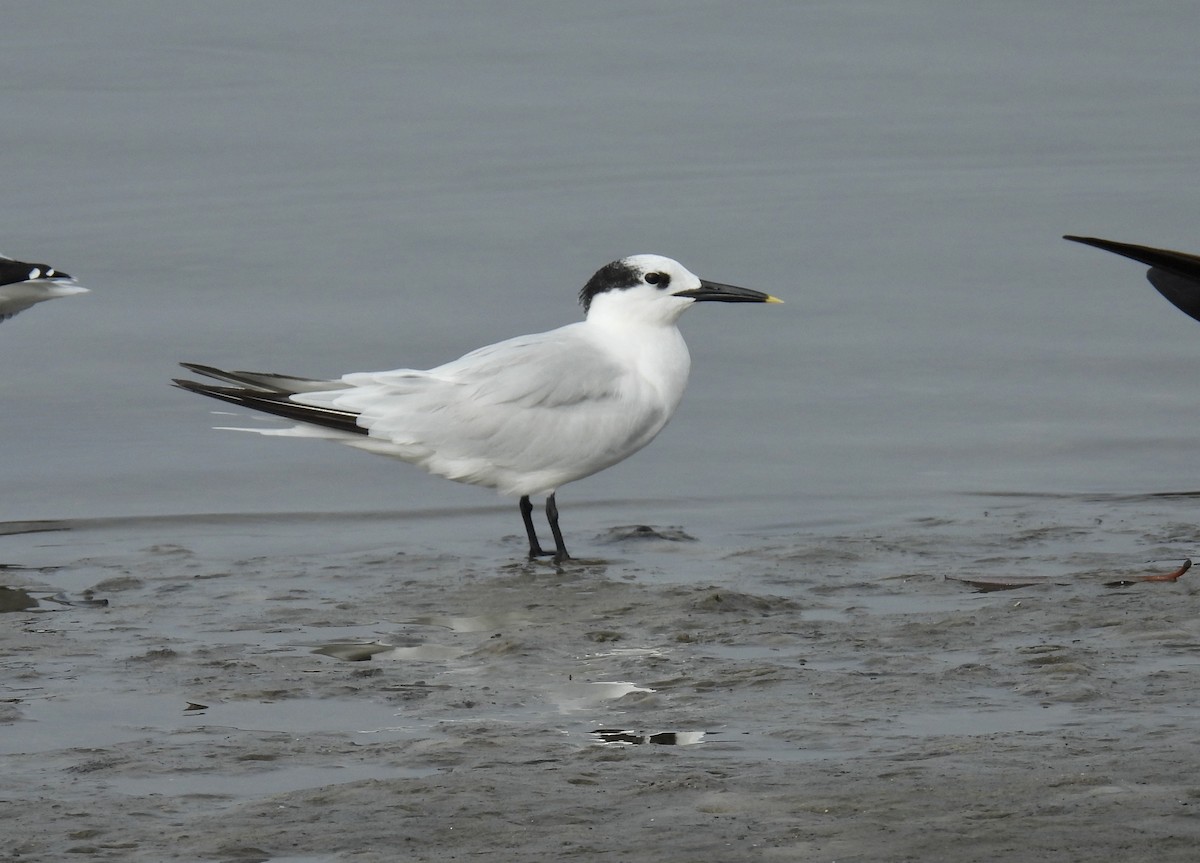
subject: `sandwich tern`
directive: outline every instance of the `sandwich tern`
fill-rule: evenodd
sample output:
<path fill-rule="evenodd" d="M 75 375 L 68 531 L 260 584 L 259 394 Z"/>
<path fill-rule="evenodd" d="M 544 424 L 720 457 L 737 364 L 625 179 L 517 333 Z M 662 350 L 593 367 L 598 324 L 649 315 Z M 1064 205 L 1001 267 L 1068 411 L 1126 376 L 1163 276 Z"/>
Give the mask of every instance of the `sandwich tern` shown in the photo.
<path fill-rule="evenodd" d="M 225 385 L 176 379 L 173 383 L 187 390 L 299 422 L 292 428 L 238 429 L 262 434 L 326 439 L 409 462 L 446 479 L 491 488 L 518 499 L 532 558 L 552 554 L 555 564 L 570 558 L 560 530 L 555 494 L 560 486 L 610 467 L 644 447 L 665 427 L 681 400 L 691 367 L 688 349 L 675 323 L 695 302 L 782 303 L 764 292 L 702 280 L 674 260 L 656 255 L 635 255 L 607 264 L 590 279 L 578 295 L 586 318 L 555 330 L 517 337 L 475 350 L 434 369 L 352 373 L 330 380 L 221 369 L 184 362 L 182 366 Z M 532 519 L 531 496 L 542 496 L 556 550 L 543 552 Z"/>
<path fill-rule="evenodd" d="M 45 264 L 20 261 L 0 255 L 0 323 L 39 302 L 88 292 L 87 288 L 82 287 L 71 276 Z"/>
<path fill-rule="evenodd" d="M 1063 239 L 1100 248 L 1142 263 L 1150 267 L 1147 273 L 1147 279 L 1167 300 L 1193 319 L 1200 320 L 1200 256 L 1186 253 L 1118 242 L 1090 237 L 1067 235 Z"/>

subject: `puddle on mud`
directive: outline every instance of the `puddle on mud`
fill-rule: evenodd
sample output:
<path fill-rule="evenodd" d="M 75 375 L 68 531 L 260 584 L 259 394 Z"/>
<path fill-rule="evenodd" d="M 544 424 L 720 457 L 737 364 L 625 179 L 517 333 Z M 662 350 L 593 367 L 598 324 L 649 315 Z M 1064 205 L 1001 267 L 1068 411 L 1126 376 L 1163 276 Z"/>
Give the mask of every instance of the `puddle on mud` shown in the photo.
<path fill-rule="evenodd" d="M 401 622 L 405 624 L 438 627 L 458 633 L 470 633 L 497 630 L 495 631 L 510 630 L 528 624 L 528 617 L 519 614 L 498 612 L 492 614 L 469 616 L 445 616 L 433 615 L 416 617 Z"/>
<path fill-rule="evenodd" d="M 907 736 L 924 738 L 971 737 L 1016 733 L 1037 734 L 1070 727 L 1078 714 L 1072 704 L 1042 704 L 1029 700 L 1016 700 L 1009 704 L 994 704 L 1004 699 L 1005 693 L 982 693 L 981 697 L 993 703 L 985 705 L 969 705 L 970 695 L 964 692 L 964 703 L 921 711 L 909 711 L 897 716 L 888 723 L 887 736 Z"/>
<path fill-rule="evenodd" d="M 105 608 L 110 604 L 107 598 L 95 598 L 93 591 L 85 590 L 77 597 L 72 597 L 64 591 L 39 590 L 31 588 L 0 586 L 0 613 L 13 612 L 50 611 L 61 610 L 65 608 Z"/>
<path fill-rule="evenodd" d="M 208 733 L 223 729 L 291 734 L 332 733 L 349 735 L 352 739 L 401 740 L 429 734 L 429 728 L 400 722 L 395 707 L 359 700 L 317 699 L 288 699 L 275 702 L 234 701 L 208 702 L 203 710 L 190 709 L 191 702 L 183 696 L 93 692 L 72 697 L 31 695 L 18 701 L 22 718 L 12 727 L 19 732 L 0 735 L 0 754 L 29 754 L 70 749 L 92 749 L 169 734 Z"/>
<path fill-rule="evenodd" d="M 423 777 L 436 774 L 440 770 L 434 767 L 417 768 L 355 763 L 335 766 L 281 765 L 276 762 L 264 762 L 264 769 L 251 773 L 233 774 L 229 772 L 179 772 L 168 775 L 155 774 L 137 777 L 119 776 L 104 779 L 104 784 L 121 793 L 136 796 L 164 795 L 172 797 L 194 795 L 235 800 L 269 796 L 311 788 L 325 787 L 371 779 L 382 780 Z"/>
<path fill-rule="evenodd" d="M 634 693 L 652 693 L 656 691 L 630 682 L 599 682 L 587 682 L 569 683 L 554 688 L 547 695 L 548 700 L 556 706 L 561 712 L 566 713 L 591 709 Z"/>
<path fill-rule="evenodd" d="M 468 651 L 462 648 L 432 644 L 423 644 L 407 646 L 398 646 L 380 642 L 336 642 L 322 645 L 312 650 L 314 654 L 326 655 L 336 659 L 355 662 L 373 660 L 443 661 L 457 659 Z"/>

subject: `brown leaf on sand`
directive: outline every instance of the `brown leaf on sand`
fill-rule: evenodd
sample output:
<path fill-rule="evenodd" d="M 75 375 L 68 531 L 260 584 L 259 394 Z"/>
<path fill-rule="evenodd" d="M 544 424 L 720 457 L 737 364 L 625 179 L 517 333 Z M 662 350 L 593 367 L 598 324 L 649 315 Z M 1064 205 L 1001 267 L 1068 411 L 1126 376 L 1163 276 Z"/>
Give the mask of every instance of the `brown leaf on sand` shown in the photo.
<path fill-rule="evenodd" d="M 1041 577 L 971 576 L 971 577 L 947 575 L 946 579 L 960 582 L 968 585 L 981 592 L 1008 590 L 1041 585 L 1054 585 L 1063 586 L 1073 583 L 1060 577 Z M 1107 587 L 1125 586 L 1141 582 L 1174 582 L 1190 569 L 1192 562 L 1188 558 L 1175 570 L 1166 574 L 1152 574 L 1126 577 L 1116 580 L 1102 582 Z"/>
<path fill-rule="evenodd" d="M 1103 583 L 1108 587 L 1114 587 L 1125 586 L 1140 582 L 1173 582 L 1177 580 L 1192 567 L 1191 559 L 1185 559 L 1177 569 L 1167 574 L 1154 574 L 1130 577 Z"/>

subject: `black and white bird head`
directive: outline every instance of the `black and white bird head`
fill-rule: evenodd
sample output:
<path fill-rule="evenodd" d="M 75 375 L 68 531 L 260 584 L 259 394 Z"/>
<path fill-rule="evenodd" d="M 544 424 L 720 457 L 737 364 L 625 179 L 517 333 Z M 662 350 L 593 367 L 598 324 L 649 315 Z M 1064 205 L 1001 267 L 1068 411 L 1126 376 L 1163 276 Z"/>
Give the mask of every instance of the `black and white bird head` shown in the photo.
<path fill-rule="evenodd" d="M 673 324 L 688 307 L 700 301 L 779 303 L 783 301 L 765 293 L 736 286 L 702 280 L 673 259 L 651 254 L 640 254 L 611 262 L 597 271 L 580 292 L 579 298 L 589 320 L 600 318 L 635 320 L 647 323 Z"/>
<path fill-rule="evenodd" d="M 88 289 L 81 286 L 70 275 L 45 264 L 20 261 L 0 255 L 0 322 L 40 302 L 56 298 L 86 293 Z"/>

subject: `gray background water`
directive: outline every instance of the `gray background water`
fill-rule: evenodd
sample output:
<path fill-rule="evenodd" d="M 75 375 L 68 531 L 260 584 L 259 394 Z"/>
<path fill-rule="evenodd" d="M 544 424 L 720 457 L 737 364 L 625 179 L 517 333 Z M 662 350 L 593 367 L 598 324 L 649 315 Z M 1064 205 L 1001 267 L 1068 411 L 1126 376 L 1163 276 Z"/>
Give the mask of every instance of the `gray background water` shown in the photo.
<path fill-rule="evenodd" d="M 314 375 L 441 363 L 483 343 L 576 320 L 575 290 L 606 260 L 643 250 L 672 255 L 703 277 L 769 290 L 788 302 L 774 307 L 699 307 L 682 321 L 695 364 L 685 404 L 662 438 L 628 463 L 565 490 L 562 504 L 629 499 L 618 511 L 668 521 L 689 502 L 694 522 L 738 530 L 951 504 L 961 492 L 1153 492 L 1195 488 L 1198 326 L 1157 297 L 1135 264 L 1058 239 L 1068 231 L 1199 252 L 1196 181 L 1200 158 L 1200 61 L 1194 5 L 1186 4 L 884 2 L 823 3 L 199 3 L 9 3 L 0 32 L 1 250 L 75 273 L 94 293 L 42 306 L 0 327 L 3 460 L 0 520 L 162 513 L 387 510 L 490 505 L 488 494 L 334 446 L 215 432 L 210 403 L 167 386 L 177 360 Z"/>

